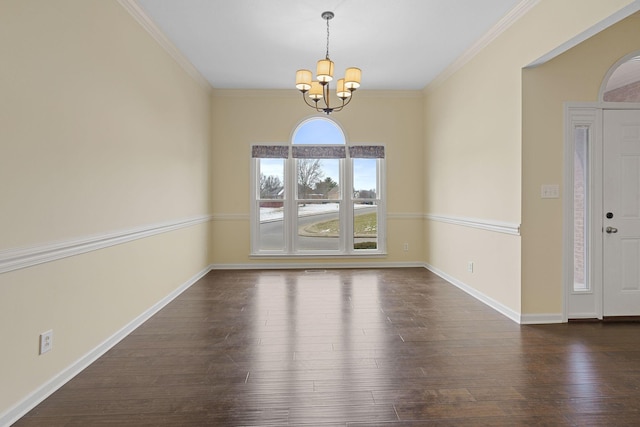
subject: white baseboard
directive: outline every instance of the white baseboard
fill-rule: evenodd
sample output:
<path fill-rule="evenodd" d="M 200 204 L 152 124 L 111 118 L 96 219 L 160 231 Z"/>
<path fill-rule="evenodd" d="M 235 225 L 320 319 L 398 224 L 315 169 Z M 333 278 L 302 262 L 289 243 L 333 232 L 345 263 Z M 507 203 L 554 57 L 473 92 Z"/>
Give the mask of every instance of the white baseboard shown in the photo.
<path fill-rule="evenodd" d="M 211 270 L 258 270 L 262 269 L 266 270 L 271 269 L 319 269 L 362 268 L 400 268 L 423 267 L 425 263 L 415 261 L 411 262 L 355 262 L 341 263 L 333 262 L 329 263 L 313 262 L 289 263 L 291 262 L 265 263 L 239 264 L 211 264 Z"/>
<path fill-rule="evenodd" d="M 426 268 L 485 304 L 517 323 L 530 325 L 535 324 L 548 324 L 563 323 L 564 321 L 562 313 L 528 314 L 522 314 L 517 312 L 493 299 L 455 278 L 428 264 L 424 264 Z"/>
<path fill-rule="evenodd" d="M 425 263 L 425 268 L 436 274 L 475 298 L 517 323 L 521 323 L 521 314 L 491 298 L 481 292 L 457 279 L 430 265 Z"/>
<path fill-rule="evenodd" d="M 541 324 L 550 324 L 565 323 L 562 313 L 547 313 L 545 314 L 525 314 L 521 315 L 521 319 L 520 323 L 528 325 Z"/>
<path fill-rule="evenodd" d="M 168 295 L 162 299 L 92 350 L 52 378 L 3 414 L 0 414 L 0 426 L 7 427 L 14 423 L 95 361 L 155 314 L 213 269 L 209 266 L 199 272 Z"/>
<path fill-rule="evenodd" d="M 602 320 L 602 315 L 595 312 L 576 312 L 572 313 L 569 313 L 567 317 L 569 319 L 576 320 L 580 320 L 597 319 Z"/>

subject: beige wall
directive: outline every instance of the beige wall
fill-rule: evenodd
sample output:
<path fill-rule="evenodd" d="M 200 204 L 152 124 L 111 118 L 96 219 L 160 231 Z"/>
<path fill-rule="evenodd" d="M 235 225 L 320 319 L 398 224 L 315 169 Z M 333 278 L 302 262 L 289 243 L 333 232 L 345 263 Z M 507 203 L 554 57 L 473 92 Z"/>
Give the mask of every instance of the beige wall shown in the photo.
<path fill-rule="evenodd" d="M 212 193 L 215 203 L 211 250 L 212 262 L 222 267 L 241 264 L 290 263 L 344 263 L 373 262 L 366 259 L 330 259 L 297 261 L 293 259 L 268 260 L 263 258 L 250 259 L 250 196 L 250 146 L 257 143 L 288 143 L 292 132 L 299 122 L 317 113 L 304 105 L 298 92 L 284 90 L 253 93 L 246 91 L 215 91 L 213 97 L 212 119 L 213 135 L 212 160 Z M 420 92 L 380 92 L 363 90 L 355 93 L 355 98 L 345 110 L 331 115 L 344 129 L 350 143 L 373 143 L 386 145 L 388 236 L 388 256 L 374 261 L 381 263 L 420 262 L 423 258 L 422 225 L 422 193 L 419 186 L 423 180 L 422 147 L 422 97 Z M 409 252 L 403 252 L 402 245 L 409 242 Z"/>
<path fill-rule="evenodd" d="M 66 242 L 209 215 L 209 177 L 210 107 L 209 90 L 196 83 L 115 0 L 52 1 L 4 0 L 0 4 L 0 178 L 0 255 L 4 257 L 22 248 Z M 207 266 L 209 225 L 205 223 L 76 256 L 0 274 L 0 385 L 0 415 L 69 366 Z M 38 356 L 38 335 L 49 329 L 54 329 L 54 350 Z"/>
<path fill-rule="evenodd" d="M 0 387 L 0 416 L 211 263 L 219 265 L 263 264 L 269 260 L 249 258 L 249 148 L 252 143 L 286 142 L 298 122 L 311 115 L 293 91 L 264 92 L 209 91 L 191 79 L 114 0 L 3 0 L 0 4 L 0 151 L 0 257 L 26 247 L 35 247 L 213 214 L 214 221 L 31 267 L 0 274 L 0 383 L 11 387 Z M 553 313 L 559 310 L 560 233 L 561 213 L 559 201 L 537 201 L 540 183 L 561 180 L 561 100 L 594 100 L 602 73 L 638 39 L 636 28 L 626 37 L 613 28 L 621 47 L 606 40 L 580 46 L 554 62 L 523 74 L 522 67 L 632 2 L 628 0 L 544 0 L 444 83 L 428 88 L 425 94 L 358 91 L 351 107 L 335 116 L 353 143 L 384 143 L 387 149 L 388 258 L 371 260 L 359 259 L 304 260 L 321 263 L 428 263 L 516 313 Z M 422 219 L 425 213 L 522 225 L 522 237 Z M 54 351 L 38 357 L 38 334 L 54 329 Z M 475 261 L 474 273 L 466 272 L 467 261 Z M 402 243 L 408 242 L 411 250 L 403 252 Z"/>
<path fill-rule="evenodd" d="M 523 262 L 523 312 L 562 312 L 562 199 L 547 200 L 539 197 L 541 184 L 563 182 L 564 110 L 564 101 L 598 101 L 599 89 L 608 71 L 619 59 L 632 52 L 640 50 L 640 14 L 637 13 L 600 33 L 544 65 L 523 71 Z"/>
<path fill-rule="evenodd" d="M 427 263 L 455 278 L 515 313 L 558 313 L 557 308 L 561 301 L 548 301 L 532 310 L 528 300 L 545 300 L 551 296 L 543 289 L 520 295 L 522 283 L 538 282 L 532 270 L 521 271 L 521 265 L 531 262 L 529 252 L 520 254 L 525 238 L 541 230 L 530 230 L 521 203 L 524 191 L 534 191 L 533 195 L 539 195 L 539 188 L 522 188 L 522 162 L 532 162 L 522 152 L 522 68 L 628 5 L 632 1 L 569 0 L 565 1 L 541 0 L 538 4 L 445 81 L 436 83 L 425 89 L 425 213 L 434 215 L 478 220 L 490 224 L 495 223 L 522 224 L 522 236 L 495 236 L 493 232 L 430 221 L 425 226 L 425 259 Z M 544 160 L 533 168 L 545 169 L 554 163 Z M 475 271 L 471 275 L 466 271 L 468 261 L 474 261 Z"/>

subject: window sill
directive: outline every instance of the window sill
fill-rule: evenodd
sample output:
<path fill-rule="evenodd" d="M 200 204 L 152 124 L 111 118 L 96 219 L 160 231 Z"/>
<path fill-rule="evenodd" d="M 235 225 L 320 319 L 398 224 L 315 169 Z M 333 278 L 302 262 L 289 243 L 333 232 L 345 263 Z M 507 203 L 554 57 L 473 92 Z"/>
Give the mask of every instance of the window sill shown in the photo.
<path fill-rule="evenodd" d="M 358 253 L 340 254 L 336 253 L 332 254 L 322 253 L 289 254 L 276 254 L 254 253 L 250 254 L 250 259 L 297 259 L 330 258 L 384 258 L 388 256 L 388 253 L 384 252 L 370 252 L 368 253 Z"/>

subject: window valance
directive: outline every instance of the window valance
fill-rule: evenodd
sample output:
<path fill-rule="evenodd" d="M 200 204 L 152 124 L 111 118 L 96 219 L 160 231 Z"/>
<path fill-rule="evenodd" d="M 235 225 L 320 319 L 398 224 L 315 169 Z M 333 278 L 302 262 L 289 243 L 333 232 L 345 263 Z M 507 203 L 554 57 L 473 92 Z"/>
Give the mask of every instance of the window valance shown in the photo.
<path fill-rule="evenodd" d="M 285 159 L 289 157 L 289 146 L 281 145 L 253 145 L 252 148 L 252 158 L 283 158 Z"/>
<path fill-rule="evenodd" d="M 346 148 L 343 146 L 292 146 L 292 158 L 297 158 L 329 159 L 346 158 Z"/>
<path fill-rule="evenodd" d="M 352 158 L 385 158 L 384 146 L 374 145 L 362 145 L 360 146 L 349 146 L 349 156 Z"/>
<path fill-rule="evenodd" d="M 343 146 L 295 146 L 290 147 L 285 145 L 254 145 L 252 148 L 252 158 L 289 158 L 289 155 L 294 158 L 333 159 L 346 158 L 346 153 L 347 147 Z M 385 147 L 380 145 L 357 145 L 348 147 L 349 158 L 385 158 Z"/>

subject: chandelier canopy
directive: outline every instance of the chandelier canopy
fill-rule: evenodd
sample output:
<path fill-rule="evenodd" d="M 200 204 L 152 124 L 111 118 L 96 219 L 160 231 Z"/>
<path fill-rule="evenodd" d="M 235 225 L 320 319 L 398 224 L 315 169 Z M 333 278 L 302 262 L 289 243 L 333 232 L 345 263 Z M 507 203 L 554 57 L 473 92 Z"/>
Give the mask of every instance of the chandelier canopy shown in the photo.
<path fill-rule="evenodd" d="M 327 31 L 326 54 L 325 59 L 318 60 L 316 71 L 316 80 L 312 80 L 312 72 L 307 69 L 301 69 L 296 72 L 296 88 L 302 92 L 304 102 L 309 106 L 319 112 L 323 112 L 328 115 L 335 111 L 341 111 L 351 100 L 353 92 L 360 86 L 361 76 L 361 69 L 353 67 L 346 69 L 345 76 L 337 81 L 336 94 L 341 101 L 338 106 L 332 106 L 330 102 L 330 92 L 329 83 L 333 80 L 334 64 L 330 59 L 329 54 L 329 22 L 335 15 L 330 11 L 326 11 L 321 14 L 322 18 L 326 20 Z M 307 92 L 309 97 L 313 102 L 312 104 L 307 98 Z"/>

